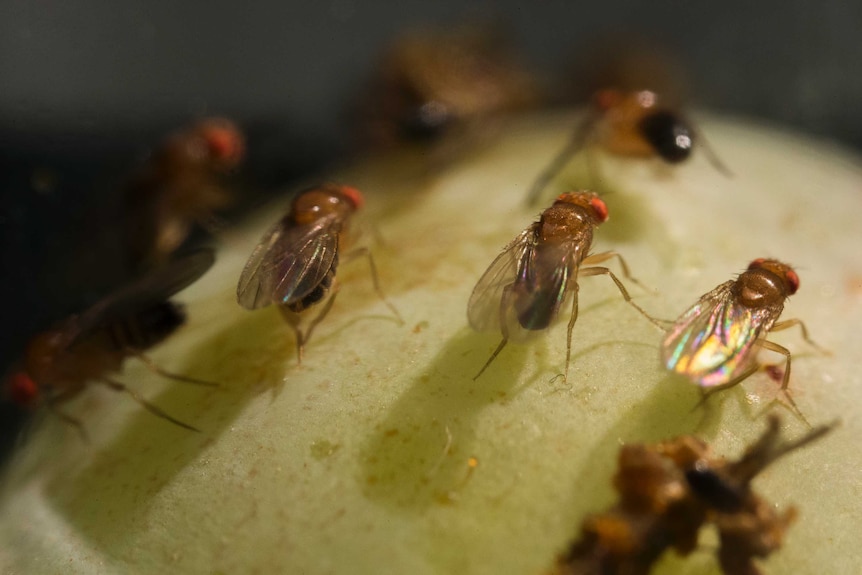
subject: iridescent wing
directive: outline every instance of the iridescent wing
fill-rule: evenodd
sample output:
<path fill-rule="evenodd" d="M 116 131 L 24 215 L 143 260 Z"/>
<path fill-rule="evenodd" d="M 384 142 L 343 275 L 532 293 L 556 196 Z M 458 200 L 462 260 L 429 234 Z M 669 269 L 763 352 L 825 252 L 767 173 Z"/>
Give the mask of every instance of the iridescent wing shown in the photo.
<path fill-rule="evenodd" d="M 521 262 L 528 258 L 535 248 L 538 223 L 534 223 L 515 238 L 492 263 L 477 283 L 469 299 L 467 313 L 469 322 L 472 328 L 478 331 L 500 331 L 501 306 L 504 289 L 508 286 L 514 285 Z"/>
<path fill-rule="evenodd" d="M 662 361 L 668 369 L 684 375 L 700 386 L 711 387 L 727 383 L 746 371 L 756 359 L 757 343 L 765 335 L 780 313 L 782 306 L 755 309 L 749 308 L 736 302 L 731 290 L 735 282 L 730 280 L 706 294 L 673 325 L 662 344 Z"/>
<path fill-rule="evenodd" d="M 172 260 L 129 285 L 104 298 L 75 318 L 75 334 L 70 341 L 70 346 L 83 339 L 111 322 L 127 317 L 151 305 L 161 303 L 199 279 L 215 262 L 214 250 L 206 248 L 197 250 Z"/>
<path fill-rule="evenodd" d="M 296 226 L 280 221 L 267 232 L 253 252 L 240 277 L 237 289 L 237 301 L 246 309 L 257 309 L 274 303 L 289 304 L 300 300 L 317 287 L 329 272 L 336 260 L 341 220 L 334 214 L 305 225 Z"/>

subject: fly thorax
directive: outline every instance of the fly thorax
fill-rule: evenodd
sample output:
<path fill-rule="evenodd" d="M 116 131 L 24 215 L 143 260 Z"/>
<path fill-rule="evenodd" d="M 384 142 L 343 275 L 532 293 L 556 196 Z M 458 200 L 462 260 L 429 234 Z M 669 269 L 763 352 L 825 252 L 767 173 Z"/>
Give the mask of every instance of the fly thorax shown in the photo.
<path fill-rule="evenodd" d="M 302 193 L 294 199 L 291 212 L 294 223 L 301 225 L 312 223 L 324 217 L 334 214 L 348 215 L 355 209 L 345 198 L 324 188 L 320 188 Z"/>
<path fill-rule="evenodd" d="M 756 269 L 747 271 L 740 275 L 733 287 L 733 293 L 739 303 L 750 308 L 761 308 L 782 305 L 787 296 L 783 281 L 773 273 L 764 269 Z"/>
<path fill-rule="evenodd" d="M 591 214 L 583 207 L 566 203 L 558 202 L 544 212 L 540 222 L 539 243 L 557 244 L 574 240 L 591 239 L 595 221 Z"/>

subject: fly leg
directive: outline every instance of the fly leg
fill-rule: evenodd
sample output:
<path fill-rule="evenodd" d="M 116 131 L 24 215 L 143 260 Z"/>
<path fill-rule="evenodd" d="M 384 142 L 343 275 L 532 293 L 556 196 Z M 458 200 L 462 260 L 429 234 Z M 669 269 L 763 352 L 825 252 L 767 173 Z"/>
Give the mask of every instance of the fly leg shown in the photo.
<path fill-rule="evenodd" d="M 700 145 L 710 164 L 719 172 L 726 177 L 733 177 L 733 173 L 721 159 L 700 131 L 696 131 L 695 133 L 698 140 L 700 141 Z"/>
<path fill-rule="evenodd" d="M 112 390 L 120 392 L 124 392 L 131 396 L 138 403 L 153 414 L 170 422 L 182 428 L 197 432 L 200 432 L 200 430 L 173 417 L 168 414 L 161 409 L 147 401 L 135 391 L 120 382 L 106 378 L 102 378 L 98 380 Z"/>
<path fill-rule="evenodd" d="M 506 312 L 509 308 L 509 300 L 511 297 L 512 289 L 514 284 L 509 284 L 503 289 L 500 307 L 500 322 L 502 334 L 502 340 L 492 354 L 473 379 L 474 382 L 482 375 L 507 344 L 509 338 L 508 327 L 506 319 Z"/>
<path fill-rule="evenodd" d="M 592 119 L 588 118 L 578 129 L 562 149 L 546 167 L 542 171 L 531 186 L 527 196 L 527 203 L 528 207 L 532 207 L 536 205 L 541 198 L 541 193 L 545 188 L 562 170 L 566 165 L 580 150 L 584 148 L 587 142 L 587 137 L 591 132 L 593 125 Z"/>
<path fill-rule="evenodd" d="M 734 387 L 758 371 L 762 367 L 758 364 L 754 364 L 738 376 L 723 384 L 707 388 L 701 388 L 702 396 L 701 400 L 696 404 L 692 410 L 699 408 L 714 394 Z"/>
<path fill-rule="evenodd" d="M 305 332 L 302 344 L 303 345 L 309 341 L 314 330 L 320 322 L 324 319 L 331 309 L 333 305 L 340 288 L 339 284 L 335 284 L 332 289 L 331 295 L 319 313 L 312 320 Z M 300 348 L 300 362 L 303 350 Z"/>
<path fill-rule="evenodd" d="M 597 158 L 597 148 L 594 146 L 588 146 L 585 151 L 585 156 L 591 189 L 599 191 L 604 190 L 603 181 L 604 179 Z"/>
<path fill-rule="evenodd" d="M 809 427 L 811 426 L 798 407 L 788 388 L 791 370 L 791 354 L 788 349 L 776 343 L 765 340 L 761 343 L 763 348 L 782 354 L 786 357 L 784 373 L 781 386 L 781 390 L 791 406 L 793 412 Z M 788 323 L 793 326 L 793 319 L 782 323 Z"/>
<path fill-rule="evenodd" d="M 279 310 L 288 324 L 294 332 L 296 342 L 297 358 L 298 365 L 301 365 L 304 353 L 305 338 L 300 326 L 301 317 L 298 313 L 293 311 L 282 305 L 283 306 L 279 306 Z"/>
<path fill-rule="evenodd" d="M 89 444 L 90 440 L 85 427 L 80 420 L 68 414 L 60 409 L 59 405 L 72 398 L 80 390 L 76 388 L 52 395 L 47 398 L 47 406 L 51 412 L 67 424 L 75 428 L 81 437 L 84 443 Z"/>
<path fill-rule="evenodd" d="M 830 351 L 822 347 L 813 341 L 809 336 L 808 331 L 805 325 L 801 320 L 795 318 L 778 322 L 774 324 L 770 332 L 785 330 L 798 325 L 801 331 L 803 340 L 823 355 L 829 356 L 833 355 Z"/>
<path fill-rule="evenodd" d="M 791 368 L 791 354 L 789 350 L 773 342 L 763 340 L 760 344 L 763 349 L 767 349 L 782 354 L 786 357 L 784 374 L 782 380 L 781 390 L 787 399 L 790 406 L 790 410 L 798 417 L 809 427 L 812 427 L 801 411 L 790 393 L 788 388 Z M 756 372 L 762 367 L 756 363 L 741 374 L 724 384 L 710 388 L 703 391 L 703 399 L 694 407 L 696 408 L 703 404 L 708 398 L 715 393 L 728 389 L 737 385 Z"/>
<path fill-rule="evenodd" d="M 378 296 L 394 315 L 400 325 L 404 325 L 404 321 L 400 314 L 394 306 L 385 296 L 380 286 L 377 270 L 373 257 L 369 249 L 365 247 L 353 249 L 345 258 L 348 261 L 358 257 L 366 257 L 368 262 L 372 279 L 374 289 Z"/>
<path fill-rule="evenodd" d="M 571 282 L 574 283 L 573 296 L 572 311 L 570 319 L 567 326 L 567 346 L 565 368 L 563 375 L 564 384 L 567 384 L 567 379 L 571 354 L 571 345 L 573 329 L 578 317 L 579 309 L 579 305 L 578 294 L 579 288 L 576 282 Z"/>
<path fill-rule="evenodd" d="M 629 281 L 636 284 L 645 291 L 650 291 L 649 289 L 632 275 L 628 266 L 625 260 L 618 252 L 612 251 L 606 251 L 600 253 L 588 255 L 582 262 L 582 265 L 587 266 L 604 262 L 616 257 L 618 259 L 624 277 Z"/>
<path fill-rule="evenodd" d="M 314 318 L 305 332 L 300 328 L 301 318 L 299 313 L 295 312 L 284 306 L 279 306 L 279 309 L 288 324 L 294 332 L 296 341 L 297 357 L 298 365 L 301 365 L 304 355 L 305 344 L 309 341 L 312 334 L 317 325 L 324 319 L 331 309 L 333 305 L 339 289 L 338 284 L 335 284 L 329 297 L 318 314 Z"/>
<path fill-rule="evenodd" d="M 165 370 L 159 366 L 146 354 L 138 350 L 127 348 L 126 352 L 140 360 L 150 371 L 168 379 L 198 385 L 210 387 L 221 387 L 218 383 L 206 381 L 175 373 Z"/>
<path fill-rule="evenodd" d="M 605 267 L 597 266 L 595 267 L 581 268 L 578 273 L 578 276 L 582 276 L 607 275 L 611 278 L 618 288 L 625 301 L 633 307 L 644 317 L 660 330 L 664 331 L 667 327 L 661 324 L 661 320 L 654 318 L 634 302 L 625 287 L 612 271 Z M 597 256 L 605 256 L 604 259 L 617 255 L 613 252 L 609 252 L 605 254 L 597 254 Z M 594 256 L 584 259 L 585 262 Z"/>

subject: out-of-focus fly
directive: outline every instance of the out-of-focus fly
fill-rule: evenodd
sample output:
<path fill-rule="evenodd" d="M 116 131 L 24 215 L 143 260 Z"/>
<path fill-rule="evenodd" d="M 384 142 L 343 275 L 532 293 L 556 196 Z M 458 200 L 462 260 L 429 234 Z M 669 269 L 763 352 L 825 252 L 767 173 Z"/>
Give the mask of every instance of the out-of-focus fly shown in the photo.
<path fill-rule="evenodd" d="M 127 243 L 134 268 L 144 268 L 164 262 L 186 240 L 195 224 L 211 227 L 215 212 L 229 206 L 234 200 L 224 181 L 224 176 L 238 167 L 245 155 L 245 141 L 242 132 L 232 121 L 224 118 L 207 118 L 168 136 L 134 175 L 126 186 L 125 197 Z"/>
<path fill-rule="evenodd" d="M 305 344 L 309 341 L 314 329 L 330 310 L 337 294 L 335 277 L 351 216 L 365 203 L 362 194 L 356 189 L 345 185 L 323 184 L 303 191 L 295 197 L 288 213 L 265 234 L 254 250 L 241 274 L 237 288 L 237 300 L 242 307 L 253 310 L 276 303 L 296 335 L 298 359 L 301 363 Z M 385 297 L 380 289 L 375 264 L 368 248 L 356 248 L 346 255 L 348 259 L 363 256 L 368 259 L 375 291 L 401 323 L 399 313 Z M 331 290 L 331 294 L 324 306 L 305 331 L 300 329 L 300 312 L 324 300 Z"/>
<path fill-rule="evenodd" d="M 577 153 L 598 147 L 613 155 L 641 158 L 657 157 L 670 164 L 680 163 L 689 157 L 697 139 L 696 132 L 686 117 L 673 107 L 663 104 L 657 93 L 647 90 L 626 91 L 615 89 L 604 89 L 594 93 L 592 109 L 566 145 L 536 179 L 528 193 L 528 205 L 535 205 L 541 197 L 541 192 Z M 711 163 L 723 174 L 731 175 L 727 168 L 705 143 L 702 139 L 701 144 Z"/>
<path fill-rule="evenodd" d="M 767 340 L 767 334 L 798 325 L 806 342 L 824 353 L 809 337 L 804 324 L 798 318 L 778 322 L 787 298 L 796 293 L 800 284 L 799 277 L 789 265 L 770 259 L 755 259 L 738 278 L 725 282 L 703 296 L 671 326 L 661 346 L 661 359 L 666 368 L 688 378 L 711 393 L 738 384 L 761 368 L 756 356 L 761 348 L 780 353 L 786 357 L 781 389 L 797 413 L 802 416 L 788 389 L 791 367 L 791 353 L 787 348 Z"/>
<path fill-rule="evenodd" d="M 782 547 L 787 530 L 797 518 L 797 510 L 792 505 L 783 511 L 754 491 L 752 481 L 776 460 L 822 438 L 836 427 L 835 423 L 813 429 L 799 439 L 789 441 L 780 437 L 780 419 L 773 415 L 765 432 L 737 459 L 728 460 L 715 454 L 705 442 L 693 436 L 682 436 L 655 444 L 627 444 L 621 448 L 613 484 L 620 501 L 606 511 L 585 517 L 579 537 L 559 556 L 549 575 L 646 575 L 669 549 L 684 557 L 697 550 L 702 528 L 710 524 L 718 532 L 719 546 L 715 551 L 722 573 L 729 575 L 762 575 L 757 560 L 767 557 Z"/>
<path fill-rule="evenodd" d="M 630 275 L 626 264 L 620 255 L 612 251 L 589 255 L 594 228 L 608 219 L 607 205 L 594 193 L 586 191 L 562 193 L 550 208 L 542 213 L 539 220 L 522 232 L 494 261 L 474 288 L 468 304 L 468 319 L 471 326 L 478 331 L 500 330 L 504 338 L 474 379 L 478 378 L 502 350 L 509 340 L 522 341 L 538 331 L 548 328 L 568 298 L 573 297 L 572 313 L 568 324 L 566 366 L 563 376 L 567 376 L 570 358 L 572 331 L 578 315 L 578 277 L 607 274 L 614 282 L 625 300 L 655 325 L 660 325 L 633 301 L 621 281 L 608 268 L 593 265 L 618 257 L 625 277 L 637 283 Z"/>
<path fill-rule="evenodd" d="M 412 31 L 401 37 L 387 50 L 357 111 L 365 140 L 378 148 L 410 143 L 433 143 L 452 135 L 477 136 L 487 124 L 501 117 L 529 108 L 536 99 L 536 82 L 513 55 L 505 36 L 490 27 L 464 27 L 459 29 Z"/>
<path fill-rule="evenodd" d="M 199 430 L 169 415 L 120 382 L 110 377 L 110 373 L 119 371 L 127 357 L 138 357 L 153 371 L 170 379 L 211 386 L 216 384 L 168 372 L 157 366 L 144 352 L 163 341 L 185 322 L 185 312 L 182 306 L 167 299 L 197 280 L 211 267 L 215 257 L 211 250 L 200 250 L 166 264 L 128 286 L 103 299 L 81 314 L 72 316 L 52 328 L 33 337 L 26 348 L 22 369 L 11 374 L 6 383 L 6 390 L 13 401 L 25 407 L 45 403 L 65 421 L 73 425 L 85 436 L 83 427 L 79 420 L 59 410 L 58 406 L 76 396 L 91 382 L 99 382 L 114 390 L 125 392 L 152 413 L 181 427 L 195 431 Z"/>

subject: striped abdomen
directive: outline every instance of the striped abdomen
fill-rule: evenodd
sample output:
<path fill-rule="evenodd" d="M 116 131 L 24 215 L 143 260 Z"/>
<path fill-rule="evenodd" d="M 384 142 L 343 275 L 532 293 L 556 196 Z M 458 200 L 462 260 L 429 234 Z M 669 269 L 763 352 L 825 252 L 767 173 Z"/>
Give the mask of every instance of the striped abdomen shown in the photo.
<path fill-rule="evenodd" d="M 106 324 L 104 328 L 108 340 L 112 348 L 117 351 L 128 349 L 145 350 L 159 343 L 168 337 L 186 321 L 186 315 L 183 307 L 169 301 L 165 301 L 137 311 L 126 317 L 119 318 Z"/>
<path fill-rule="evenodd" d="M 336 269 L 339 262 L 337 252 L 327 273 L 314 289 L 313 289 L 301 299 L 286 305 L 286 308 L 295 313 L 301 312 L 322 300 L 330 289 L 335 278 Z"/>

